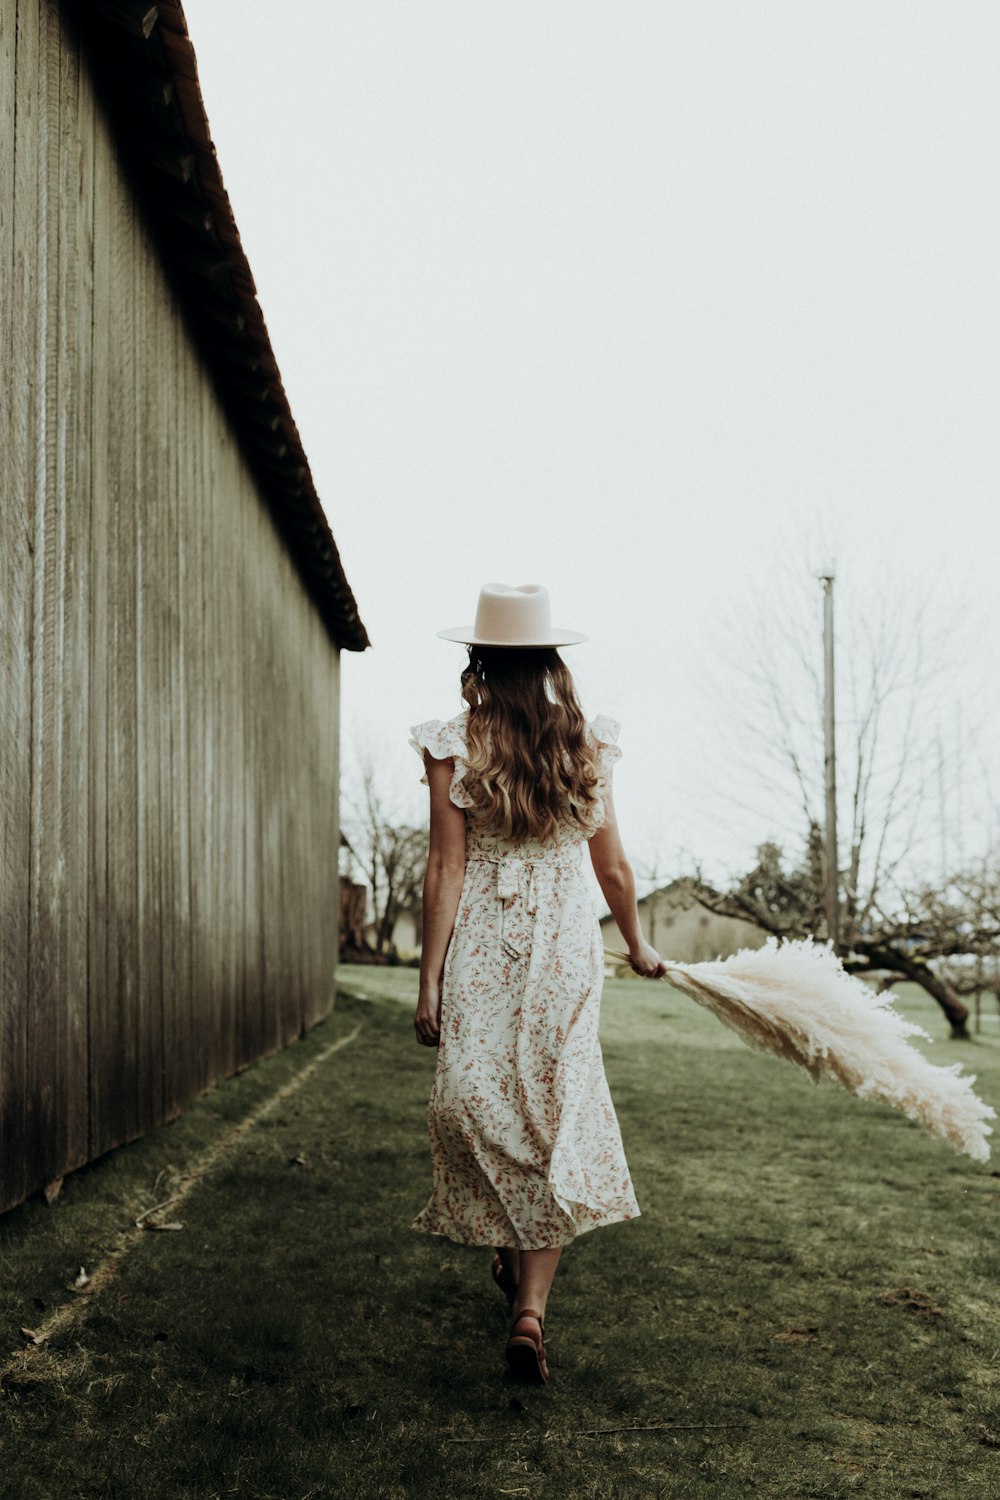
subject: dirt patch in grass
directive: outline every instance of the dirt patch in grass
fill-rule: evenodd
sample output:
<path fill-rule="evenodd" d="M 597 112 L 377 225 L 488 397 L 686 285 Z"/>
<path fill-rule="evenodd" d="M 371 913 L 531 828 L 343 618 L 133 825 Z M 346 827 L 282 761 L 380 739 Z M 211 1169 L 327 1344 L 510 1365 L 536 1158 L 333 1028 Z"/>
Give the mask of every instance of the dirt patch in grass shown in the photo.
<path fill-rule="evenodd" d="M 489 1278 L 489 1254 L 409 1231 L 431 1181 L 424 1119 L 434 1057 L 412 1043 L 413 972 L 349 971 L 337 1011 L 303 1041 L 219 1087 L 173 1124 L 73 1175 L 51 1207 L 34 1200 L 0 1220 L 4 1347 L 0 1424 L 11 1496 L 248 1497 L 556 1497 L 926 1496 L 999 1493 L 992 1306 L 997 1269 L 984 1222 L 997 1181 L 886 1110 L 851 1099 L 738 1047 L 715 1021 L 662 986 L 610 983 L 603 1015 L 606 1061 L 644 1217 L 582 1237 L 566 1254 L 550 1307 L 552 1386 L 539 1390 L 511 1386 L 504 1373 L 505 1305 Z M 164 1211 L 184 1229 L 153 1234 L 133 1227 L 135 1217 L 190 1179 L 182 1200 Z M 1000 1044 L 984 1036 L 971 1063 L 984 1096 L 997 1103 Z M 97 1290 L 68 1290 L 81 1267 L 96 1268 L 124 1235 L 130 1249 Z M 19 1328 L 50 1327 L 45 1344 L 27 1346 Z"/>

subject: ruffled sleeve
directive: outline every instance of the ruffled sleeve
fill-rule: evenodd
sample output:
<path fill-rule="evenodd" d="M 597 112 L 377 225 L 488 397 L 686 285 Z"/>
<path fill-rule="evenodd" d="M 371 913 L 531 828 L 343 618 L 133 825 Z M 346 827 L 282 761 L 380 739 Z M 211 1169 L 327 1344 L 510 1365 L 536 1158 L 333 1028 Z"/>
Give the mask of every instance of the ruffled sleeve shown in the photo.
<path fill-rule="evenodd" d="M 431 720 L 411 728 L 410 743 L 423 761 L 425 749 L 436 760 L 454 759 L 454 770 L 449 793 L 451 802 L 462 809 L 474 807 L 473 800 L 463 783 L 468 770 L 465 758 L 466 746 L 464 727 L 464 715 L 450 721 Z M 426 769 L 421 779 L 422 784 L 429 784 Z"/>
<path fill-rule="evenodd" d="M 605 777 L 609 776 L 614 765 L 623 756 L 617 741 L 621 726 L 619 722 L 607 715 L 599 714 L 592 720 L 589 727 L 591 735 L 600 752 L 601 771 Z"/>

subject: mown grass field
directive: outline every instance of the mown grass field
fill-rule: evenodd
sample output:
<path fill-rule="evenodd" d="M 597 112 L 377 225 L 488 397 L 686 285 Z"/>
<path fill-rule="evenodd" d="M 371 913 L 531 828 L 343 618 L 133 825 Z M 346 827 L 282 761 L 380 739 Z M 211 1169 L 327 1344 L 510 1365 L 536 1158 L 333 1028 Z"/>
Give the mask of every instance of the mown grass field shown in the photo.
<path fill-rule="evenodd" d="M 35 1200 L 1 1218 L 0 1494 L 13 1497 L 359 1497 L 712 1497 L 1000 1497 L 1000 1325 L 997 1321 L 999 1172 L 962 1158 L 889 1110 L 857 1101 L 746 1050 L 712 1018 L 665 984 L 610 981 L 604 999 L 605 1055 L 643 1218 L 582 1237 L 565 1255 L 549 1308 L 551 1387 L 512 1387 L 504 1374 L 505 1305 L 489 1279 L 488 1255 L 408 1231 L 430 1187 L 424 1118 L 434 1056 L 412 1042 L 413 971 L 344 969 L 338 1010 L 304 1040 L 220 1086 L 171 1125 L 70 1177 L 52 1206 Z M 962 1060 L 992 1104 L 1000 1104 L 1000 1031 L 993 1015 L 975 1044 L 950 1044 L 933 1005 L 904 990 L 899 1004 L 936 1034 L 935 1061 Z M 171 1195 L 201 1153 L 313 1064 L 303 1083 L 220 1152 L 182 1201 L 153 1216 L 184 1228 L 155 1234 L 130 1228 L 133 1217 Z M 99 1289 L 68 1289 L 82 1264 Z M 51 1335 L 29 1346 L 21 1327 Z"/>

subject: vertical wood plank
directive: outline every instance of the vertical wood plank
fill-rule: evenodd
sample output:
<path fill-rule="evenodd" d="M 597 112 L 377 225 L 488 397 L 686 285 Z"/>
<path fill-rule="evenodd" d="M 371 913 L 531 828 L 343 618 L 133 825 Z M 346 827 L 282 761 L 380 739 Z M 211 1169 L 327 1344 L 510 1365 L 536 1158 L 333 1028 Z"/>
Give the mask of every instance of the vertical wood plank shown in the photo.
<path fill-rule="evenodd" d="M 243 831 L 243 881 L 242 928 L 243 986 L 237 1041 L 239 1062 L 242 1067 L 251 1059 L 256 1041 L 256 1025 L 262 987 L 260 956 L 260 830 L 260 811 L 256 797 L 257 719 L 254 678 L 255 628 L 254 612 L 249 590 L 244 577 L 240 603 L 243 631 L 247 646 L 240 663 L 241 690 L 244 704 L 242 744 L 242 777 L 245 812 Z M 250 545 L 251 515 L 246 504 L 240 506 L 242 552 L 244 557 Z"/>
<path fill-rule="evenodd" d="M 164 1119 L 174 1118 L 182 1108 L 186 1083 L 186 1047 L 181 1046 L 177 1026 L 178 997 L 189 983 L 185 968 L 190 945 L 188 893 L 180 878 L 179 847 L 186 842 L 186 808 L 182 802 L 183 785 L 176 774 L 173 748 L 181 706 L 176 701 L 172 665 L 181 606 L 168 573 L 169 560 L 180 539 L 176 538 L 177 451 L 187 440 L 178 411 L 178 346 L 180 333 L 174 308 L 161 294 L 157 296 L 156 368 L 149 376 L 159 384 L 158 402 L 159 428 L 155 455 L 151 454 L 150 483 L 157 484 L 155 550 L 152 565 L 158 577 L 149 587 L 160 601 L 154 651 L 158 700 L 155 722 L 157 761 L 157 816 L 154 825 L 160 833 L 155 852 L 162 923 L 161 942 L 162 973 L 159 1066 Z"/>
<path fill-rule="evenodd" d="M 245 946 L 242 940 L 245 920 L 245 757 L 246 718 L 250 708 L 243 689 L 242 670 L 233 670 L 229 676 L 229 708 L 230 744 L 227 776 L 224 790 L 226 809 L 228 878 L 225 883 L 227 907 L 223 983 L 219 1012 L 220 1046 L 218 1065 L 220 1072 L 231 1073 L 238 1064 L 237 1039 L 240 1015 L 244 1002 L 246 978 Z M 246 639 L 246 591 L 243 564 L 230 570 L 232 582 L 228 598 L 226 629 L 233 639 Z M 229 541 L 235 558 L 245 557 L 247 516 L 240 485 L 234 485 Z M 206 453 L 219 446 L 221 459 L 231 464 L 235 458 L 234 446 L 229 438 L 221 445 L 206 442 Z"/>
<path fill-rule="evenodd" d="M 251 799 L 256 811 L 256 846 L 255 851 L 256 879 L 254 919 L 258 930 L 255 1004 L 253 1008 L 254 1029 L 251 1044 L 254 1051 L 263 1055 L 272 1049 L 267 1018 L 273 1009 L 277 955 L 271 940 L 268 907 L 271 896 L 271 878 L 274 862 L 273 839 L 274 804 L 261 795 L 266 779 L 267 758 L 266 721 L 263 700 L 269 688 L 269 673 L 266 649 L 268 631 L 254 585 L 252 565 L 259 537 L 259 518 L 255 507 L 252 513 L 251 541 L 247 555 L 247 590 L 251 613 L 252 659 L 250 663 L 252 730 L 252 778 Z"/>
<path fill-rule="evenodd" d="M 107 652 L 107 953 L 106 987 L 91 1037 L 91 1056 L 94 1063 L 96 1140 L 99 1151 L 133 1137 L 137 1129 L 137 961 L 135 935 L 137 920 L 136 691 L 134 447 L 135 439 L 134 300 L 134 207 L 116 158 L 111 157 L 108 188 L 110 251 L 109 303 L 105 311 L 108 327 L 107 483 L 108 487 Z"/>
<path fill-rule="evenodd" d="M 0 1209 L 17 1202 L 29 1191 L 27 1151 L 27 993 L 28 989 L 31 772 L 31 722 L 34 546 L 32 488 L 35 413 L 33 400 L 35 236 L 36 197 L 33 188 L 37 147 L 37 22 L 33 1 L 22 0 L 24 15 L 19 28 L 16 0 L 1 0 L 0 7 L 0 327 L 8 360 L 2 396 L 6 440 L 0 446 L 4 502 L 1 512 L 0 581 L 4 606 L 0 616 L 0 750 L 3 758 L 4 790 L 0 814 L 3 896 L 0 941 L 0 1150 L 3 1164 Z"/>
<path fill-rule="evenodd" d="M 32 474 L 34 554 L 31 821 L 30 922 L 26 1099 L 28 1129 L 27 1170 L 31 1182 L 45 1182 L 60 1174 L 52 1169 L 60 1146 L 59 1102 L 65 1088 L 65 1011 L 57 1002 L 66 976 L 66 935 L 60 912 L 69 895 L 63 858 L 62 729 L 60 690 L 65 671 L 62 591 L 65 539 L 57 492 L 58 326 L 58 193 L 51 177 L 57 165 L 59 129 L 59 52 L 51 7 L 43 0 L 37 12 L 37 73 L 38 135 L 35 182 L 37 279 L 34 366 L 36 421 Z"/>
<path fill-rule="evenodd" d="M 279 917 L 285 903 L 281 888 L 280 829 L 283 807 L 279 771 L 273 758 L 269 719 L 272 712 L 274 680 L 273 659 L 274 642 L 269 600 L 260 587 L 259 569 L 264 516 L 261 507 L 256 507 L 255 543 L 249 556 L 255 612 L 259 623 L 256 638 L 256 660 L 260 683 L 254 706 L 258 723 L 259 749 L 255 795 L 263 811 L 264 842 L 261 852 L 262 891 L 262 955 L 264 1006 L 261 1021 L 260 1051 L 266 1056 L 280 1045 L 280 1013 L 283 970 L 282 926 Z"/>
<path fill-rule="evenodd" d="M 62 962 L 57 1004 L 61 1019 L 60 1054 L 54 1074 L 60 1082 L 54 1103 L 58 1122 L 57 1142 L 48 1164 L 47 1176 L 57 1176 L 87 1161 L 87 871 L 88 783 L 86 761 L 80 750 L 88 740 L 89 712 L 88 634 L 91 460 L 89 438 L 92 356 L 91 348 L 93 148 L 92 94 L 82 70 L 77 38 L 65 29 L 56 0 L 49 1 L 50 78 L 58 83 L 57 131 L 50 140 L 49 192 L 55 197 L 58 335 L 56 345 L 55 408 L 47 416 L 56 438 L 55 515 L 59 538 L 60 568 L 52 583 L 59 593 L 61 679 L 56 684 L 59 807 L 55 856 L 60 874 L 53 884 L 60 897 L 56 918 Z"/>
<path fill-rule="evenodd" d="M 139 248 L 135 204 L 120 165 L 113 180 L 113 205 L 118 224 L 112 262 L 111 480 L 113 581 L 111 591 L 111 657 L 113 665 L 110 730 L 109 781 L 110 839 L 115 858 L 109 869 L 111 932 L 114 965 L 113 988 L 120 1034 L 107 1036 L 104 1045 L 121 1071 L 122 1090 L 113 1103 L 116 1140 L 131 1140 L 139 1131 L 138 1066 L 140 1013 L 136 934 L 138 930 L 137 737 L 136 688 L 137 666 L 136 604 L 136 518 L 135 465 L 138 396 L 135 361 L 136 259 Z"/>
<path fill-rule="evenodd" d="M 96 102 L 86 63 L 78 41 L 76 74 L 79 121 L 80 170 L 76 189 L 80 220 L 78 247 L 79 273 L 76 313 L 78 358 L 82 376 L 76 400 L 77 472 L 87 503 L 86 532 L 81 530 L 76 560 L 81 575 L 87 578 L 85 614 L 78 621 L 77 647 L 81 676 L 86 678 L 86 721 L 78 742 L 79 770 L 79 795 L 86 812 L 80 850 L 82 883 L 81 917 L 88 936 L 81 949 L 81 986 L 86 998 L 84 1013 L 80 1016 L 78 1086 L 80 1097 L 73 1127 L 79 1132 L 81 1160 L 90 1159 L 89 1040 L 90 982 L 89 957 L 91 911 L 89 877 L 92 866 L 91 831 L 94 817 L 89 798 L 92 782 L 87 750 L 93 742 L 94 685 L 92 677 L 91 635 L 94 601 L 90 570 L 93 551 L 92 532 L 95 464 L 93 446 L 94 369 L 93 328 L 94 286 L 94 219 Z"/>
<path fill-rule="evenodd" d="M 228 834 L 228 778 L 231 773 L 230 756 L 233 640 L 228 610 L 240 564 L 235 553 L 229 550 L 231 539 L 228 525 L 234 503 L 234 475 L 231 448 L 212 439 L 216 411 L 214 393 L 208 380 L 199 371 L 201 431 L 202 435 L 200 475 L 203 491 L 210 496 L 208 561 L 214 586 L 210 589 L 206 639 L 212 641 L 211 694 L 210 720 L 214 741 L 209 763 L 210 842 L 214 853 L 209 895 L 213 938 L 207 955 L 206 980 L 198 995 L 201 1003 L 200 1027 L 210 1034 L 217 1034 L 220 1023 L 220 999 L 225 982 L 225 941 L 229 916 L 230 852 Z M 205 1087 L 213 1080 L 206 1059 L 199 1083 Z"/>
<path fill-rule="evenodd" d="M 212 452 L 218 452 L 218 470 L 229 477 L 214 486 L 218 502 L 212 507 L 220 523 L 214 528 L 215 548 L 228 547 L 228 566 L 221 551 L 216 551 L 216 566 L 224 570 L 225 586 L 219 590 L 220 613 L 217 622 L 229 665 L 221 686 L 226 697 L 220 711 L 220 728 L 224 741 L 221 762 L 225 769 L 218 788 L 218 829 L 222 856 L 217 887 L 220 917 L 218 932 L 218 965 L 215 976 L 212 1022 L 215 1040 L 214 1072 L 217 1079 L 233 1069 L 237 1000 L 240 970 L 237 936 L 241 920 L 243 841 L 238 793 L 244 701 L 232 643 L 240 638 L 243 583 L 241 529 L 243 511 L 234 445 L 227 440 L 223 445 L 211 439 L 215 403 L 214 392 L 206 389 L 208 426 L 205 431 L 204 458 L 211 464 Z"/>
<path fill-rule="evenodd" d="M 316 807 L 313 840 L 302 856 L 305 867 L 314 872 L 318 888 L 315 899 L 306 904 L 312 925 L 309 933 L 311 962 L 304 983 L 303 1028 L 313 1026 L 328 1012 L 333 1002 L 337 948 L 339 900 L 339 819 L 338 798 L 339 776 L 339 654 L 324 650 L 323 626 L 316 615 L 310 623 L 312 669 L 308 692 L 310 758 L 303 793 Z"/>
<path fill-rule="evenodd" d="M 177 544 L 174 499 L 177 486 L 177 448 L 185 440 L 178 419 L 178 315 L 172 299 L 165 296 L 159 267 L 152 251 L 149 258 L 149 297 L 155 309 L 155 337 L 150 340 L 147 382 L 156 404 L 156 422 L 148 460 L 149 486 L 155 486 L 155 541 L 150 564 L 156 573 L 157 625 L 149 651 L 156 684 L 155 734 L 156 816 L 150 818 L 150 831 L 159 830 L 152 857 L 155 864 L 155 888 L 160 914 L 159 954 L 161 969 L 157 1062 L 157 1087 L 162 1119 L 174 1118 L 180 1110 L 184 1075 L 173 1066 L 175 993 L 188 982 L 183 967 L 178 968 L 179 949 L 186 957 L 190 948 L 188 891 L 179 885 L 179 840 L 186 842 L 186 809 L 177 806 L 181 794 L 172 769 L 172 744 L 178 711 L 171 674 L 172 642 L 177 633 L 181 603 L 165 575 L 167 560 Z"/>
<path fill-rule="evenodd" d="M 328 901 L 327 952 L 320 984 L 320 1001 L 325 1015 L 335 1003 L 339 949 L 341 798 L 342 755 L 341 750 L 342 693 L 341 654 L 339 650 L 333 653 L 327 723 L 324 743 L 330 747 L 332 767 L 329 792 L 332 814 L 329 826 L 328 856 L 331 876 Z"/>
<path fill-rule="evenodd" d="M 283 862 L 285 814 L 284 771 L 275 754 L 273 712 L 275 697 L 275 625 L 272 599 L 262 586 L 262 548 L 265 532 L 262 508 L 257 507 L 256 543 L 250 557 L 253 580 L 253 591 L 261 626 L 258 639 L 261 686 L 255 707 L 260 723 L 262 752 L 258 793 L 266 810 L 266 846 L 263 866 L 264 880 L 264 958 L 267 992 L 266 1050 L 270 1052 L 281 1046 L 284 1027 L 283 1009 L 289 983 L 286 946 L 287 924 L 282 918 L 294 895 L 285 890 Z"/>
<path fill-rule="evenodd" d="M 182 1067 L 178 1080 L 179 1104 L 187 1101 L 197 1089 L 193 1078 L 199 1043 L 196 1015 L 199 980 L 192 948 L 194 858 L 191 845 L 191 806 L 192 760 L 189 703 L 189 688 L 193 672 L 192 645 L 204 652 L 205 643 L 193 638 L 185 611 L 174 607 L 167 642 L 170 702 L 170 785 L 172 841 L 171 908 L 172 960 L 178 992 L 175 1005 L 176 1036 L 180 1039 Z M 200 423 L 192 415 L 192 377 L 198 364 L 183 324 L 174 312 L 170 363 L 175 375 L 171 406 L 172 431 L 179 435 L 168 458 L 167 475 L 169 545 L 165 570 L 175 605 L 187 592 L 185 567 L 191 511 L 206 502 L 198 481 L 198 464 L 202 441 Z M 197 554 L 193 559 L 195 586 L 201 593 L 213 587 L 206 557 Z M 205 941 L 211 942 L 211 932 L 205 932 Z"/>
<path fill-rule="evenodd" d="M 232 813 L 234 817 L 239 879 L 233 884 L 236 914 L 233 938 L 235 973 L 232 1000 L 232 1033 L 229 1039 L 229 1072 L 241 1066 L 241 1046 L 250 982 L 250 945 L 247 936 L 252 925 L 249 902 L 253 840 L 256 834 L 248 781 L 250 702 L 247 698 L 246 667 L 247 652 L 243 651 L 234 674 L 234 690 L 240 701 L 237 750 L 238 761 L 232 781 Z M 237 508 L 237 540 L 240 559 L 240 587 L 234 601 L 234 627 L 246 641 L 249 628 L 250 613 L 246 587 L 247 507 L 241 503 Z"/>
<path fill-rule="evenodd" d="M 312 736 L 309 730 L 317 711 L 308 696 L 311 683 L 308 621 L 300 623 L 302 667 L 292 680 L 293 697 L 292 714 L 302 748 L 296 755 L 289 754 L 287 743 L 275 746 L 286 770 L 284 834 L 286 847 L 284 863 L 286 885 L 291 894 L 291 920 L 286 924 L 289 938 L 286 955 L 289 991 L 284 1004 L 282 1045 L 301 1034 L 305 981 L 311 945 L 314 940 L 308 919 L 315 899 L 319 896 L 323 876 L 317 862 L 307 860 L 307 847 L 316 836 L 322 819 L 322 808 L 311 786 Z M 276 656 L 276 668 L 279 672 L 291 640 L 291 626 L 286 614 Z M 296 808 L 308 804 L 315 812 L 315 820 L 307 835 L 305 820 L 296 815 Z M 280 681 L 275 681 L 276 702 L 280 697 Z"/>
<path fill-rule="evenodd" d="M 312 915 L 312 961 L 307 978 L 303 1007 L 303 1027 L 310 1028 L 328 1013 L 333 1004 L 338 944 L 339 896 L 339 799 L 340 745 L 339 741 L 340 665 L 339 654 L 329 649 L 319 617 L 313 616 L 313 668 L 313 700 L 316 721 L 311 739 L 312 761 L 309 795 L 316 802 L 317 816 L 312 847 L 303 855 L 308 868 L 316 870 L 321 890 L 320 900 L 306 906 Z"/>
<path fill-rule="evenodd" d="M 109 867 L 115 851 L 109 848 L 109 757 L 111 674 L 113 669 L 108 652 L 111 638 L 112 528 L 110 485 L 111 316 L 111 263 L 114 226 L 112 215 L 113 150 L 103 113 L 96 110 L 94 124 L 92 295 L 92 382 L 90 412 L 91 487 L 89 664 L 90 712 L 88 740 L 89 868 L 88 891 L 88 1060 L 89 1150 L 91 1159 L 115 1143 L 113 1110 L 107 1098 L 109 1091 L 122 1086 L 122 1074 L 107 1076 L 105 1062 L 109 1038 L 116 1036 L 112 987 L 114 980 L 110 941 Z"/>
<path fill-rule="evenodd" d="M 182 1109 L 185 1098 L 188 1052 L 186 1027 L 180 1024 L 180 1007 L 186 999 L 184 980 L 178 968 L 178 937 L 176 925 L 181 893 L 178 888 L 177 847 L 180 812 L 176 804 L 175 715 L 174 659 L 176 628 L 171 609 L 171 586 L 167 576 L 176 522 L 177 450 L 189 441 L 178 407 L 177 329 L 171 309 L 166 309 L 162 318 L 157 344 L 165 388 L 161 397 L 160 420 L 172 425 L 173 441 L 162 432 L 158 466 L 160 525 L 157 531 L 157 587 L 161 600 L 158 639 L 156 643 L 157 677 L 162 700 L 156 723 L 159 764 L 158 816 L 159 842 L 157 853 L 161 908 L 163 913 L 162 952 L 163 971 L 161 1029 L 162 1043 L 161 1076 L 165 1119 L 174 1118 Z"/>
<path fill-rule="evenodd" d="M 136 892 L 136 1130 L 144 1131 L 163 1118 L 163 1026 L 162 1007 L 164 930 L 171 917 L 164 905 L 161 882 L 172 851 L 172 838 L 164 838 L 160 823 L 163 798 L 161 747 L 170 712 L 169 693 L 160 676 L 160 645 L 169 626 L 171 602 L 162 577 L 165 539 L 160 396 L 167 374 L 158 367 L 158 327 L 163 314 L 163 297 L 154 253 L 138 223 L 134 238 L 135 312 L 133 358 L 136 398 L 135 443 L 133 461 L 135 552 L 137 875 Z"/>
<path fill-rule="evenodd" d="M 189 991 L 182 996 L 177 1023 L 193 1043 L 195 1019 L 192 997 L 204 994 L 211 984 L 214 912 L 211 898 L 215 853 L 212 837 L 212 774 L 214 715 L 209 678 L 214 666 L 215 648 L 208 632 L 215 561 L 210 548 L 209 516 L 213 500 L 206 488 L 204 442 L 204 393 L 190 351 L 185 344 L 179 350 L 180 379 L 178 389 L 181 404 L 177 427 L 190 439 L 182 450 L 175 510 L 177 527 L 190 526 L 194 540 L 191 556 L 192 576 L 187 588 L 187 551 L 181 542 L 178 554 L 178 573 L 183 572 L 189 606 L 184 641 L 191 644 L 186 660 L 175 662 L 178 686 L 183 676 L 186 702 L 185 729 L 188 763 L 188 800 L 186 808 L 190 857 L 190 881 L 193 943 L 189 963 Z M 194 1080 L 189 1078 L 187 1088 L 195 1088 Z"/>

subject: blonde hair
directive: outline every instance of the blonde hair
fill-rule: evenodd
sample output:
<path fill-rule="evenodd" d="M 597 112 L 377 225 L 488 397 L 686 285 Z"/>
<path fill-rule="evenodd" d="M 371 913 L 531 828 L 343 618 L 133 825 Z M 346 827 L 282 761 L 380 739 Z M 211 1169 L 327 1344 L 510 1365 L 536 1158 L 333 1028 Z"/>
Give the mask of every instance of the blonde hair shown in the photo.
<path fill-rule="evenodd" d="M 469 663 L 462 676 L 462 695 L 469 707 L 466 739 L 469 794 L 503 838 L 553 840 L 564 821 L 571 820 L 589 834 L 595 831 L 602 798 L 599 751 L 588 739 L 585 720 L 569 670 L 554 648 L 469 647 Z"/>

